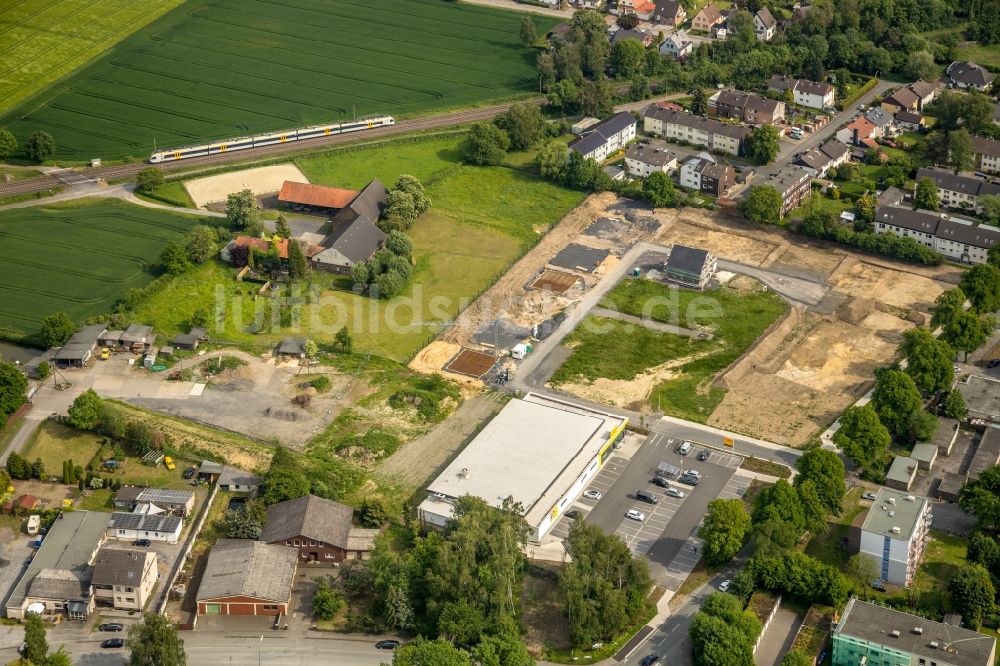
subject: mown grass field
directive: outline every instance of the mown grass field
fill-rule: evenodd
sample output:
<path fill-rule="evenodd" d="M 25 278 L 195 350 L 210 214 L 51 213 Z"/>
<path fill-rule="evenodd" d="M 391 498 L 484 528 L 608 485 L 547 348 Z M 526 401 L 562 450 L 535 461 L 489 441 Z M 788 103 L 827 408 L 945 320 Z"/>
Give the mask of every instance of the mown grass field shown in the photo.
<path fill-rule="evenodd" d="M 418 177 L 425 185 L 433 207 L 407 232 L 414 242 L 415 268 L 403 294 L 389 301 L 351 293 L 349 281 L 314 271 L 311 279 L 324 290 L 310 303 L 302 301 L 300 325 L 274 327 L 269 333 L 257 334 L 249 330 L 257 312 L 250 288 L 234 281 L 234 269 L 212 262 L 178 278 L 140 307 L 136 316 L 169 335 L 185 329 L 192 312 L 199 307 L 215 308 L 217 293 L 222 295 L 226 316 L 216 329 L 223 339 L 250 345 L 270 345 L 286 335 L 304 335 L 330 343 L 339 327 L 346 325 L 353 335 L 355 350 L 369 351 L 393 360 L 406 360 L 419 349 L 471 300 L 539 239 L 541 234 L 581 202 L 583 194 L 551 184 L 526 171 L 501 167 L 471 167 L 461 165 L 461 135 L 452 135 L 297 160 L 297 164 L 311 182 L 359 189 L 375 176 L 389 186 L 404 172 Z"/>
<path fill-rule="evenodd" d="M 755 288 L 732 288 L 728 286 L 702 292 L 678 289 L 643 279 L 626 279 L 606 296 L 619 312 L 689 328 L 707 327 L 713 331 L 713 340 L 698 340 L 605 319 L 597 321 L 600 327 L 580 326 L 567 338 L 567 344 L 573 347 L 573 353 L 551 378 L 554 384 L 603 378 L 628 380 L 643 371 L 673 360 L 695 357 L 676 368 L 680 375 L 655 387 L 647 400 L 651 406 L 659 406 L 663 413 L 703 423 L 723 398 L 726 391 L 709 386 L 715 376 L 741 355 L 788 307 L 786 302 L 773 292 L 761 290 L 759 283 L 751 281 Z"/>
<path fill-rule="evenodd" d="M 197 222 L 193 219 L 161 211 L 141 208 L 115 201 L 83 201 L 70 206 L 15 209 L 0 212 L 0 334 L 15 340 L 29 338 L 38 333 L 43 317 L 62 310 L 79 323 L 94 315 L 109 311 L 128 289 L 143 286 L 153 279 L 152 267 L 167 242 L 182 235 Z"/>
<path fill-rule="evenodd" d="M 0 0 L 0 113 L 6 111 L 85 64 L 136 30 L 181 4 L 184 0 L 64 0 Z"/>
<path fill-rule="evenodd" d="M 22 454 L 30 460 L 41 459 L 48 475 L 61 476 L 63 460 L 72 459 L 76 465 L 86 467 L 102 448 L 101 439 L 92 433 L 79 431 L 54 421 L 45 421 L 38 428 Z"/>
<path fill-rule="evenodd" d="M 537 87 L 533 52 L 519 45 L 519 13 L 438 0 L 190 0 L 121 42 L 114 50 L 27 105 L 14 109 L 0 121 L 22 139 L 35 129 L 45 129 L 57 139 L 57 158 L 81 160 L 99 156 L 109 159 L 150 154 L 155 143 L 161 148 L 352 118 L 352 114 L 404 114 L 470 104 L 532 91 Z M 553 26 L 557 20 L 535 16 L 540 35 Z"/>

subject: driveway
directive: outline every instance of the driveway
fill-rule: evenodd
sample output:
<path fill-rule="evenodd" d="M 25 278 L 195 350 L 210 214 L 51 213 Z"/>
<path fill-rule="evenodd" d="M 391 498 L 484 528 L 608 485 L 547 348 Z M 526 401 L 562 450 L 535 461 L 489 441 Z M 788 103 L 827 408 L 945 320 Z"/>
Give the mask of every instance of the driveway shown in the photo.
<path fill-rule="evenodd" d="M 754 655 L 754 662 L 756 666 L 779 666 L 784 655 L 790 650 L 796 634 L 802 623 L 803 617 L 794 611 L 782 606 L 776 613 L 771 623 L 762 635 L 760 643 Z"/>

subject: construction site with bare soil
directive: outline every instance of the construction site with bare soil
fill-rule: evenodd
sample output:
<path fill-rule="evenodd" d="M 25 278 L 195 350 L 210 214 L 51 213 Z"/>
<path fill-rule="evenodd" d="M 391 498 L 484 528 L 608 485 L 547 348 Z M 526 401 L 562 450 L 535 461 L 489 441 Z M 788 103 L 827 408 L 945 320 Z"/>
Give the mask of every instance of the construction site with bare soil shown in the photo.
<path fill-rule="evenodd" d="M 594 303 L 584 297 L 600 283 L 602 293 L 638 268 L 634 253 L 625 259 L 634 264 L 618 266 L 625 254 L 638 245 L 666 250 L 675 243 L 707 251 L 719 259 L 719 281 L 729 289 L 772 290 L 784 296 L 791 306 L 735 361 L 706 381 L 690 387 L 695 393 L 716 396 L 710 410 L 694 417 L 662 400 L 662 386 L 685 380 L 684 365 L 700 358 L 698 352 L 647 367 L 627 378 L 606 377 L 560 384 L 559 389 L 588 399 L 642 411 L 661 411 L 785 445 L 802 446 L 831 423 L 872 385 L 874 370 L 891 362 L 903 332 L 925 322 L 936 295 L 958 283 L 961 271 L 953 266 L 926 267 L 900 263 L 865 255 L 831 243 L 816 242 L 777 228 L 755 226 L 729 212 L 694 209 L 649 209 L 606 193 L 589 197 L 475 302 L 440 337 L 418 353 L 409 366 L 421 372 L 440 372 L 471 387 L 503 382 L 516 374 L 525 352 L 559 359 L 548 364 L 548 376 L 573 353 L 564 345 L 546 345 L 546 340 L 570 314 L 579 322 Z"/>

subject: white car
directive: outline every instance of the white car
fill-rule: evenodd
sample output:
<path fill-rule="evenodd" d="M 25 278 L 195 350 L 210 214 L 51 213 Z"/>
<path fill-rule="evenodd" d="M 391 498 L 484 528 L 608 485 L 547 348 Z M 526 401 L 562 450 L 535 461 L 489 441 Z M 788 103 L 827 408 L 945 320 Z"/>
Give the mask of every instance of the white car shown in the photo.
<path fill-rule="evenodd" d="M 643 522 L 645 519 L 645 514 L 635 509 L 627 510 L 626 517 L 639 522 Z"/>
<path fill-rule="evenodd" d="M 685 493 L 679 489 L 674 487 L 669 487 L 665 493 L 667 496 L 681 499 L 685 497 Z"/>
<path fill-rule="evenodd" d="M 960 366 L 956 365 L 953 366 L 954 373 L 958 374 L 962 372 L 962 368 Z"/>
<path fill-rule="evenodd" d="M 594 500 L 599 500 L 602 498 L 602 494 L 599 490 L 589 489 L 583 493 L 583 497 Z"/>
<path fill-rule="evenodd" d="M 687 475 L 691 476 L 698 479 L 701 479 L 702 475 L 699 471 L 694 469 L 690 469 L 685 471 L 684 474 Z"/>
<path fill-rule="evenodd" d="M 731 580 L 728 580 L 728 579 L 721 582 L 718 589 L 722 592 L 727 592 L 731 584 Z"/>

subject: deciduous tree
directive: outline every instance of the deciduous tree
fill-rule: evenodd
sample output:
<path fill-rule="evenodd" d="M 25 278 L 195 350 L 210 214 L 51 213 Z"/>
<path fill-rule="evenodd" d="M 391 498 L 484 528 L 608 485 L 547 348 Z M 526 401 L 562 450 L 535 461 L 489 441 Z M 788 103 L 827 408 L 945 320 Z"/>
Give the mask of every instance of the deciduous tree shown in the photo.
<path fill-rule="evenodd" d="M 741 211 L 746 218 L 755 223 L 769 223 L 774 224 L 779 221 L 782 202 L 781 196 L 774 187 L 766 185 L 757 185 L 752 187 L 750 193 L 740 204 Z"/>
<path fill-rule="evenodd" d="M 954 378 L 953 363 L 954 352 L 945 341 L 935 338 L 928 328 L 917 327 L 905 332 L 900 350 L 907 361 L 905 371 L 913 380 L 918 389 L 926 396 L 949 388 Z"/>
<path fill-rule="evenodd" d="M 565 143 L 556 139 L 551 139 L 543 144 L 537 155 L 536 160 L 540 173 L 544 178 L 557 179 L 566 163 L 568 154 L 568 149 Z"/>
<path fill-rule="evenodd" d="M 260 233 L 260 216 L 261 208 L 256 196 L 250 189 L 245 189 L 228 195 L 226 211 L 229 224 L 231 228 L 239 230 L 251 235 L 256 235 Z"/>
<path fill-rule="evenodd" d="M 768 124 L 760 124 L 751 132 L 750 139 L 750 156 L 760 164 L 769 164 L 774 160 L 780 150 L 778 130 L 772 125 Z"/>
<path fill-rule="evenodd" d="M 989 316 L 980 316 L 971 311 L 965 311 L 958 314 L 945 326 L 941 336 L 953 349 L 963 352 L 964 356 L 985 344 L 995 325 L 995 320 Z"/>
<path fill-rule="evenodd" d="M 533 20 L 530 16 L 524 15 L 521 20 L 520 31 L 520 39 L 523 46 L 528 47 L 534 46 L 537 41 L 537 29 Z"/>
<path fill-rule="evenodd" d="M 29 158 L 37 162 L 43 162 L 54 154 L 56 150 L 56 143 L 52 136 L 46 132 L 38 130 L 30 134 L 25 145 L 25 149 Z"/>
<path fill-rule="evenodd" d="M 967 480 L 963 485 L 959 495 L 959 504 L 963 510 L 976 516 L 979 526 L 995 534 L 1000 526 L 1000 466 L 994 466 L 980 473 L 978 478 Z"/>
<path fill-rule="evenodd" d="M 184 651 L 184 642 L 178 635 L 175 627 L 166 616 L 155 613 L 145 613 L 142 622 L 130 625 L 125 643 L 129 651 L 128 666 L 186 666 L 186 655 Z"/>
<path fill-rule="evenodd" d="M 910 376 L 900 370 L 884 369 L 876 372 L 876 382 L 870 404 L 881 421 L 890 432 L 899 435 L 905 435 L 907 431 L 911 414 L 916 411 L 922 409 L 922 403 L 919 391 Z M 871 428 L 865 428 L 866 432 L 872 433 Z"/>
<path fill-rule="evenodd" d="M 35 613 L 27 613 L 24 622 L 24 651 L 22 656 L 30 662 L 34 664 L 45 664 L 49 648 L 46 637 L 46 631 L 43 620 L 39 614 Z"/>
<path fill-rule="evenodd" d="M 710 502 L 704 521 L 699 533 L 704 541 L 704 553 L 707 564 L 714 566 L 722 565 L 732 559 L 741 548 L 751 525 L 750 517 L 747 513 L 742 501 L 738 499 L 718 499 Z"/>
<path fill-rule="evenodd" d="M 63 345 L 76 330 L 76 325 L 65 312 L 58 312 L 47 316 L 43 320 L 41 325 L 40 334 L 41 340 L 45 346 L 50 347 Z"/>
<path fill-rule="evenodd" d="M 665 173 L 657 171 L 649 175 L 643 182 L 643 195 L 650 204 L 654 207 L 673 207 L 677 205 L 679 197 L 677 189 L 670 177 Z"/>
<path fill-rule="evenodd" d="M 513 105 L 504 113 L 498 116 L 494 121 L 497 126 L 506 131 L 510 139 L 511 148 L 518 150 L 523 150 L 539 142 L 545 135 L 545 121 L 541 113 L 541 108 L 536 104 L 521 103 Z"/>
<path fill-rule="evenodd" d="M 165 184 L 165 179 L 162 170 L 156 167 L 151 166 L 143 169 L 136 174 L 136 189 L 141 192 L 148 193 Z"/>
<path fill-rule="evenodd" d="M 27 379 L 19 368 L 13 364 L 5 361 L 0 361 L 0 423 L 4 422 L 7 416 L 14 413 L 26 400 L 25 394 L 28 384 Z"/>
<path fill-rule="evenodd" d="M 930 177 L 925 176 L 919 179 L 917 183 L 914 197 L 914 201 L 917 208 L 933 211 L 937 211 L 939 203 L 939 197 L 937 185 Z"/>
<path fill-rule="evenodd" d="M 935 304 L 932 310 L 931 328 L 945 327 L 959 314 L 963 312 L 966 299 L 965 295 L 958 287 L 941 292 L 935 300 Z"/>
<path fill-rule="evenodd" d="M 313 598 L 313 603 L 312 614 L 315 619 L 328 621 L 333 619 L 336 615 L 344 606 L 344 600 L 337 591 L 332 588 L 327 577 L 322 577 L 319 582 Z"/>
<path fill-rule="evenodd" d="M 642 43 L 636 39 L 618 39 L 611 49 L 611 63 L 616 74 L 621 78 L 630 78 L 639 71 L 644 61 L 645 49 Z"/>
<path fill-rule="evenodd" d="M 172 240 L 167 243 L 160 255 L 160 262 L 169 274 L 176 274 L 182 273 L 191 267 L 187 249 L 183 243 L 177 240 Z"/>
<path fill-rule="evenodd" d="M 947 165 L 957 174 L 961 171 L 972 168 L 974 161 L 974 155 L 971 140 L 971 136 L 966 128 L 949 131 L 947 135 L 948 153 Z"/>
<path fill-rule="evenodd" d="M 880 420 L 871 405 L 849 407 L 840 418 L 841 426 L 833 437 L 834 443 L 860 467 L 867 467 L 879 457 L 886 449 L 891 440 L 890 433 Z"/>
<path fill-rule="evenodd" d="M 395 650 L 392 665 L 397 666 L 472 666 L 472 662 L 468 653 L 444 639 L 429 640 L 419 637 Z"/>
<path fill-rule="evenodd" d="M 229 538 L 238 539 L 258 539 L 266 522 L 266 506 L 259 499 L 249 498 L 240 510 L 227 510 L 224 516 L 226 531 Z"/>
<path fill-rule="evenodd" d="M 91 388 L 77 396 L 69 408 L 67 421 L 71 426 L 83 430 L 92 430 L 98 425 L 102 413 L 103 399 Z"/>
<path fill-rule="evenodd" d="M 960 420 L 964 420 L 968 415 L 968 409 L 962 393 L 956 389 L 952 389 L 946 393 L 945 397 L 941 400 L 941 413 L 944 417 Z"/>
<path fill-rule="evenodd" d="M 844 463 L 834 451 L 819 448 L 808 449 L 796 462 L 799 473 L 794 480 L 797 487 L 806 481 L 812 481 L 815 486 L 817 494 L 828 512 L 836 515 L 841 512 L 841 503 L 846 492 Z"/>
<path fill-rule="evenodd" d="M 217 235 L 213 229 L 205 225 L 197 225 L 192 228 L 187 237 L 186 244 L 186 253 L 191 262 L 201 264 L 207 261 L 215 255 Z"/>
<path fill-rule="evenodd" d="M 975 311 L 981 313 L 993 312 L 1000 309 L 1000 268 L 987 263 L 975 265 L 964 273 L 960 281 L 959 286 L 968 299 Z"/>
<path fill-rule="evenodd" d="M 5 129 L 0 129 L 0 159 L 9 157 L 15 153 L 17 149 L 17 143 L 16 139 L 12 133 Z"/>
<path fill-rule="evenodd" d="M 470 129 L 467 137 L 465 149 L 465 158 L 468 163 L 476 165 L 499 165 L 503 160 L 511 144 L 508 134 L 491 123 L 480 122 L 473 125 Z"/>
<path fill-rule="evenodd" d="M 966 564 L 959 568 L 949 583 L 948 588 L 955 606 L 967 624 L 974 629 L 978 629 L 982 622 L 983 616 L 994 608 L 996 594 L 990 574 L 984 567 L 978 564 Z"/>
<path fill-rule="evenodd" d="M 411 196 L 415 210 L 418 216 L 426 212 L 431 206 L 431 201 L 426 194 L 423 184 L 414 176 L 407 174 L 401 174 L 397 179 L 393 187 L 393 191 L 401 191 L 405 192 Z"/>
<path fill-rule="evenodd" d="M 931 80 L 938 78 L 939 69 L 935 62 L 932 54 L 924 50 L 910 52 L 907 58 L 903 71 L 908 78 L 914 80 L 926 79 Z"/>
<path fill-rule="evenodd" d="M 697 115 L 706 115 L 708 111 L 708 102 L 707 97 L 703 89 L 696 87 L 691 92 L 690 113 Z"/>

